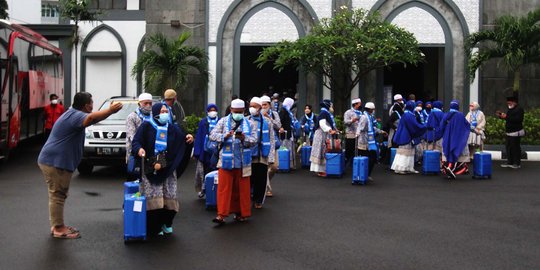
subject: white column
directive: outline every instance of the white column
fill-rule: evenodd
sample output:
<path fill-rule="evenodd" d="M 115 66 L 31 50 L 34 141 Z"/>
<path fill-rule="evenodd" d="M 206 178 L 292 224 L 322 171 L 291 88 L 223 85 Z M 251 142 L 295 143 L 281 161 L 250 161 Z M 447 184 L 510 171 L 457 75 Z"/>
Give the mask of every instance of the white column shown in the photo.
<path fill-rule="evenodd" d="M 208 49 L 208 58 L 209 56 L 208 69 L 209 74 L 208 83 L 208 91 L 207 95 L 208 99 L 207 103 L 215 103 L 216 101 L 216 76 L 217 54 L 217 50 L 216 46 L 209 46 Z"/>

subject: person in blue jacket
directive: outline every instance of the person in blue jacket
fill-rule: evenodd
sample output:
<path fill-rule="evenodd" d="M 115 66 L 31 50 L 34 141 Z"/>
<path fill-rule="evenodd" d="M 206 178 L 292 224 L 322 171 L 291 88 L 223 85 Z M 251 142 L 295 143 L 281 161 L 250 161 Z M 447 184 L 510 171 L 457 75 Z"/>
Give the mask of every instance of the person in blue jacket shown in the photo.
<path fill-rule="evenodd" d="M 200 120 L 195 138 L 193 155 L 197 162 L 195 177 L 195 188 L 199 198 L 203 198 L 205 196 L 204 187 L 204 179 L 206 174 L 216 169 L 217 160 L 215 156 L 217 152 L 217 143 L 213 142 L 209 139 L 209 135 L 219 119 L 218 114 L 218 108 L 215 104 L 211 103 L 206 107 L 207 116 Z"/>
<path fill-rule="evenodd" d="M 446 175 L 451 179 L 455 179 L 456 175 L 468 173 L 468 167 L 467 163 L 470 162 L 469 152 L 467 142 L 470 131 L 470 125 L 463 113 L 459 111 L 459 103 L 457 100 L 453 100 L 450 104 L 450 109 L 444 116 L 440 124 L 440 131 L 443 135 L 442 139 L 443 157 L 443 168 Z"/>
<path fill-rule="evenodd" d="M 437 150 L 442 152 L 442 134 L 440 131 L 440 123 L 444 117 L 444 113 L 442 110 L 442 102 L 437 100 L 433 102 L 433 106 L 427 120 L 426 124 L 427 130 L 425 135 L 427 144 L 427 150 Z"/>
<path fill-rule="evenodd" d="M 419 172 L 414 169 L 415 149 L 416 138 L 422 137 L 426 130 L 426 126 L 418 122 L 414 113 L 415 106 L 415 102 L 410 100 L 406 102 L 405 110 L 399 122 L 398 127 L 394 136 L 393 141 L 394 144 L 399 146 L 396 152 L 396 155 L 390 168 L 398 174 L 417 173 Z"/>

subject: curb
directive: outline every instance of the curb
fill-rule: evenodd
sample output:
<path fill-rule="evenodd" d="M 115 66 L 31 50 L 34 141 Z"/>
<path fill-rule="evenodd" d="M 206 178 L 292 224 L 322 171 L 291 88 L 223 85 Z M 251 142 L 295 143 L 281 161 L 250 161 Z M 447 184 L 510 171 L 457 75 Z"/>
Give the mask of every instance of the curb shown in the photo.
<path fill-rule="evenodd" d="M 540 151 L 524 151 L 522 154 L 522 160 L 533 161 L 540 161 Z M 506 159 L 506 154 L 505 152 L 503 156 L 503 151 L 487 150 L 482 151 L 486 152 L 491 154 L 492 158 L 492 160 L 501 160 Z"/>

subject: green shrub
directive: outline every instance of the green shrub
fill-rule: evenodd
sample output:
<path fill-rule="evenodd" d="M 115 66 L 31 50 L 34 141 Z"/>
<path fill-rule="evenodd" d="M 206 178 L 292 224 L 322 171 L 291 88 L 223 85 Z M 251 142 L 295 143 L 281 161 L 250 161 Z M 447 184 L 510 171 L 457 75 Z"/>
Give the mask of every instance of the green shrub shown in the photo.
<path fill-rule="evenodd" d="M 524 119 L 523 123 L 526 134 L 522 139 L 521 142 L 522 145 L 540 145 L 540 108 L 525 112 Z M 498 144 L 505 144 L 506 137 L 505 128 L 505 121 L 496 117 L 490 116 L 486 116 L 486 139 L 485 144 L 489 144 L 493 145 Z"/>
<path fill-rule="evenodd" d="M 343 117 L 341 116 L 335 116 L 334 118 L 335 124 L 337 129 L 343 132 L 345 131 L 344 128 Z"/>
<path fill-rule="evenodd" d="M 194 135 L 196 134 L 201 117 L 198 116 L 194 114 L 192 114 L 190 115 L 185 117 L 183 127 L 186 133 Z"/>

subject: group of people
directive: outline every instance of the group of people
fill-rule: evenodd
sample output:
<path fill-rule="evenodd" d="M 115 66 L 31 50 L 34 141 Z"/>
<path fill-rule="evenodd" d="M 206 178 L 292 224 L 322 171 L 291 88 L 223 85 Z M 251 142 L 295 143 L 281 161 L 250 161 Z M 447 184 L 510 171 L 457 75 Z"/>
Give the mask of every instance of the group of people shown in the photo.
<path fill-rule="evenodd" d="M 339 133 L 334 116 L 333 102 L 327 99 L 321 101 L 319 115 L 314 114 L 311 105 L 304 105 L 304 116 L 298 121 L 293 110 L 298 106 L 294 99 L 286 98 L 281 102 L 277 95 L 254 97 L 248 102 L 236 98 L 232 100 L 224 116 L 219 117 L 219 110 L 216 104 L 208 104 L 205 117 L 200 121 L 196 136 L 186 133 L 181 126 L 183 116 L 177 102 L 176 91 L 167 89 L 163 101 L 155 102 L 150 94 L 144 93 L 138 97 L 139 108 L 130 114 L 126 120 L 127 132 L 127 160 L 133 160 L 139 168 L 140 190 L 147 200 L 148 235 L 173 233 L 172 222 L 179 209 L 177 197 L 177 180 L 183 173 L 192 155 L 196 160 L 195 189 L 201 199 L 205 196 L 204 175 L 218 169 L 217 214 L 212 221 L 218 224 L 224 224 L 231 213 L 235 221 L 244 222 L 250 218 L 252 208 L 259 209 L 263 207 L 266 197 L 273 196 L 271 180 L 277 170 L 279 161 L 277 154 L 279 146 L 290 149 L 291 170 L 296 167 L 296 144 L 299 138 L 312 146 L 310 170 L 320 176 L 326 176 L 325 156 L 329 139 Z M 358 98 L 351 100 L 351 108 L 344 113 L 347 163 L 356 155 L 368 156 L 369 160 L 369 176 L 382 150 L 376 140 L 377 134 L 388 138 L 388 146 L 397 148 L 397 153 L 391 167 L 397 174 L 418 173 L 413 166 L 422 159 L 417 153 L 425 149 L 435 149 L 442 152 L 445 172 L 451 176 L 465 172 L 472 153 L 483 148 L 485 117 L 476 102 L 471 102 L 467 116 L 460 113 L 458 101 L 452 101 L 448 112 L 443 112 L 442 102 L 438 101 L 424 103 L 413 100 L 404 101 L 400 94 L 394 96 L 395 103 L 390 107 L 388 124 L 384 129 L 375 118 L 375 104 L 369 101 L 362 107 L 362 101 Z M 55 121 L 49 136 L 38 157 L 38 164 L 45 178 L 49 192 L 49 202 L 50 232 L 53 237 L 72 239 L 81 237 L 79 230 L 64 223 L 63 208 L 68 193 L 71 176 L 81 159 L 86 127 L 105 119 L 122 108 L 122 103 L 114 102 L 105 109 L 93 113 L 92 95 L 86 91 L 75 94 L 72 106 Z M 523 134 L 523 109 L 517 106 L 517 99 L 508 98 L 508 113 L 496 113 L 500 118 L 506 120 L 508 163 L 502 167 L 520 168 L 519 139 Z"/>

